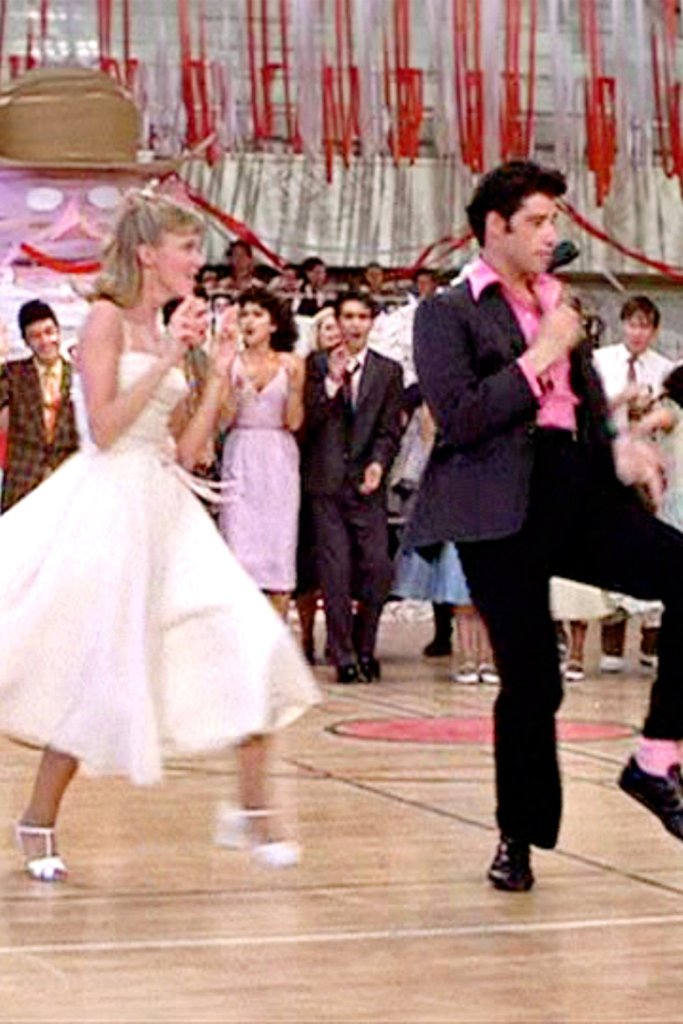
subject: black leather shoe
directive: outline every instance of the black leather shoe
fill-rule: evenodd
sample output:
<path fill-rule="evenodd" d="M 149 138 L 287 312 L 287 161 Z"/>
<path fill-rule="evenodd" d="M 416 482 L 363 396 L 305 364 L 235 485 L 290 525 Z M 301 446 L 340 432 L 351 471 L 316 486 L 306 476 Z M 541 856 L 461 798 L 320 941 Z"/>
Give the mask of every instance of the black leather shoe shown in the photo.
<path fill-rule="evenodd" d="M 354 664 L 349 664 L 345 665 L 337 666 L 337 682 L 343 684 L 351 684 L 360 682 L 358 670 Z"/>
<path fill-rule="evenodd" d="M 683 782 L 679 765 L 672 765 L 666 777 L 657 776 L 644 772 L 637 763 L 634 757 L 631 757 L 624 768 L 619 781 L 620 788 L 643 805 L 658 817 L 666 829 L 679 839 L 683 839 Z"/>
<path fill-rule="evenodd" d="M 425 646 L 423 650 L 423 655 L 428 658 L 444 657 L 452 655 L 452 644 L 450 640 L 446 640 L 436 636 L 432 641 Z"/>
<path fill-rule="evenodd" d="M 360 676 L 363 681 L 370 682 L 381 679 L 381 667 L 379 661 L 373 657 L 359 657 L 358 668 Z"/>
<path fill-rule="evenodd" d="M 528 843 L 501 836 L 495 855 L 488 872 L 488 879 L 496 889 L 509 892 L 528 892 L 534 884 L 534 878 L 530 864 L 530 848 Z"/>

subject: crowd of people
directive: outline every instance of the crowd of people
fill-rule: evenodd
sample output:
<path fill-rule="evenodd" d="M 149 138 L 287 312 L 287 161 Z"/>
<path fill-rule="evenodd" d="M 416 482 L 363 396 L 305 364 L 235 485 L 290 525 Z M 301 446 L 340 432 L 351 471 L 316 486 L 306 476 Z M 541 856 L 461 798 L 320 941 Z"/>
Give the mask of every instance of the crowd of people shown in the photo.
<path fill-rule="evenodd" d="M 324 262 L 315 256 L 264 281 L 247 242 L 235 241 L 221 264 L 201 263 L 201 223 L 194 213 L 153 191 L 127 197 L 93 292 L 91 309 L 75 351 L 63 353 L 56 313 L 38 298 L 22 306 L 17 319 L 30 356 L 1 365 L 0 406 L 7 438 L 0 524 L 0 628 L 9 635 L 0 676 L 0 728 L 46 746 L 32 795 L 16 831 L 31 876 L 48 881 L 66 876 L 53 831 L 64 793 L 79 765 L 144 783 L 158 779 L 165 750 L 204 750 L 233 742 L 239 754 L 241 809 L 221 812 L 219 841 L 247 834 L 258 857 L 276 867 L 297 862 L 298 852 L 272 824 L 266 770 L 270 735 L 319 699 L 306 662 L 316 662 L 313 624 L 319 600 L 327 622 L 325 656 L 341 684 L 373 683 L 383 676 L 376 643 L 380 615 L 389 596 L 431 601 L 436 632 L 424 655 L 451 656 L 453 618 L 457 635 L 454 682 L 499 684 L 495 712 L 499 845 L 488 877 L 497 888 L 523 892 L 533 884 L 529 847 L 555 844 L 562 803 L 553 729 L 563 682 L 583 679 L 587 620 L 603 619 L 603 671 L 622 670 L 626 615 L 643 611 L 641 657 L 659 673 L 641 745 L 623 772 L 621 786 L 683 838 L 683 807 L 677 747 L 683 715 L 674 685 L 679 659 L 673 641 L 682 605 L 674 583 L 683 558 L 683 372 L 654 350 L 660 313 L 649 297 L 633 296 L 622 307 L 623 342 L 595 349 L 557 279 L 545 272 L 556 244 L 556 202 L 565 190 L 561 174 L 514 162 L 484 176 L 467 211 L 481 251 L 458 286 L 442 290 L 430 269 L 415 275 L 415 375 L 370 343 L 376 316 L 394 301 L 380 264 L 370 264 L 361 282 L 332 294 Z M 300 617 L 302 658 L 286 623 L 293 599 Z M 391 516 L 404 530 L 391 540 Z"/>

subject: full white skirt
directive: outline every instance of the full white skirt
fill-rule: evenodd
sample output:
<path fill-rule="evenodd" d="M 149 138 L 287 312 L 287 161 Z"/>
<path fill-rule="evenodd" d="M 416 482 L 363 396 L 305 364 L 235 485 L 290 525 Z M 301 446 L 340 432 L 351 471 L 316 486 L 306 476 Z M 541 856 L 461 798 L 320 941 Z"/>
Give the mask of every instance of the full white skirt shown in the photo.
<path fill-rule="evenodd" d="M 319 698 L 315 683 L 284 623 L 234 559 L 196 497 L 155 449 L 142 447 L 119 451 L 85 451 L 72 456 L 57 472 L 0 519 L 0 730 L 76 756 L 90 772 L 125 774 L 138 784 L 160 779 L 164 753 L 207 750 L 285 726 Z"/>

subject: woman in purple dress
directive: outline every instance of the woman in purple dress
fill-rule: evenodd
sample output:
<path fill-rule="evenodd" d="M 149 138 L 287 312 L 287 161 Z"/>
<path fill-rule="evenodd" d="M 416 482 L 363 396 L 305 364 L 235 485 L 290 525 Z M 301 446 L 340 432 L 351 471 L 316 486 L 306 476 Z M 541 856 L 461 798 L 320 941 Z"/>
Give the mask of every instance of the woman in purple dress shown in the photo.
<path fill-rule="evenodd" d="M 294 434 L 303 422 L 304 361 L 292 353 L 296 332 L 291 314 L 278 297 L 265 289 L 251 288 L 240 294 L 238 320 L 243 349 L 235 358 L 231 372 L 227 414 L 230 429 L 224 446 L 222 471 L 225 493 L 219 521 L 221 532 L 237 559 L 281 614 L 286 615 L 290 594 L 296 584 L 296 548 L 300 496 L 299 453 Z"/>

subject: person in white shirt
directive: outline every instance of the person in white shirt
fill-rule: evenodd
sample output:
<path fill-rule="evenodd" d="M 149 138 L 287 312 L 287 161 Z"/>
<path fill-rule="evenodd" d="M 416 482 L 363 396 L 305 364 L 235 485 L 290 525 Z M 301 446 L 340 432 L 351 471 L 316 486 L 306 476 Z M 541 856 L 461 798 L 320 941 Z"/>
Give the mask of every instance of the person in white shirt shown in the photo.
<path fill-rule="evenodd" d="M 621 430 L 638 421 L 651 405 L 662 393 L 664 380 L 674 367 L 674 362 L 653 349 L 657 338 L 661 317 L 659 307 L 647 296 L 637 295 L 628 299 L 621 308 L 620 317 L 623 328 L 623 341 L 595 350 L 594 362 L 610 405 L 615 426 Z M 627 617 L 622 611 L 615 616 L 603 621 L 601 671 L 613 673 L 624 669 L 624 652 Z M 641 611 L 643 615 L 640 660 L 644 666 L 654 666 L 656 662 L 657 639 L 661 606 L 657 603 L 634 602 L 628 598 L 618 603 L 625 606 L 626 611 Z"/>
<path fill-rule="evenodd" d="M 594 363 L 611 407 L 615 425 L 620 429 L 625 428 L 630 420 L 637 420 L 646 406 L 661 393 L 663 381 L 673 368 L 674 363 L 653 349 L 657 337 L 660 321 L 660 310 L 647 296 L 637 295 L 627 300 L 621 308 L 620 319 L 623 326 L 623 341 L 597 349 L 594 354 Z"/>

